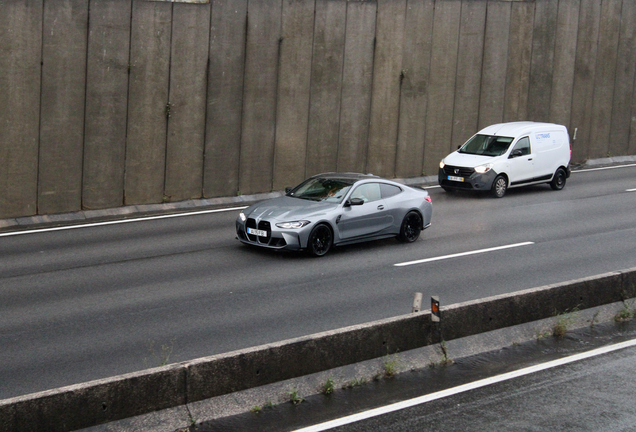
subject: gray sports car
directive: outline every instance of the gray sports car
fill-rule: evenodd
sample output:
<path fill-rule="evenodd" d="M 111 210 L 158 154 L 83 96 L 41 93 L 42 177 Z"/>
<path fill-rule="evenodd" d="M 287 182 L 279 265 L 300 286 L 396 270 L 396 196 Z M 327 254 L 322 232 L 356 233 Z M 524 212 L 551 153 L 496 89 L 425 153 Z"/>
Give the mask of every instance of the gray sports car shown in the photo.
<path fill-rule="evenodd" d="M 425 190 L 411 187 L 371 175 L 348 173 L 327 173 L 313 176 L 294 188 L 286 188 L 286 195 L 257 203 L 242 211 L 236 221 L 237 238 L 243 243 L 272 249 L 305 250 L 315 256 L 325 255 L 332 246 L 391 237 L 395 237 L 404 242 L 415 242 L 422 231 L 430 226 L 432 211 L 431 199 Z"/>

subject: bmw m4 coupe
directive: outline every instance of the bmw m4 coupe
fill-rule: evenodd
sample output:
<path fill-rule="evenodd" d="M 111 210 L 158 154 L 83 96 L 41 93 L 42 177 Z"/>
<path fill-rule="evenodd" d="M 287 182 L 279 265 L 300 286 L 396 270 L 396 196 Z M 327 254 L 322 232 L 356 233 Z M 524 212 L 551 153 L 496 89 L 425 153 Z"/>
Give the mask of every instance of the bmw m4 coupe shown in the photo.
<path fill-rule="evenodd" d="M 236 221 L 236 236 L 242 243 L 271 249 L 288 250 L 305 250 L 315 256 L 323 256 L 334 246 L 384 238 L 397 237 L 400 241 L 409 243 L 418 240 L 421 231 L 431 226 L 432 203 L 428 192 L 421 188 L 411 187 L 372 175 L 351 173 L 327 173 L 313 176 L 293 188 L 287 188 L 284 196 L 259 202 L 241 211 Z"/>

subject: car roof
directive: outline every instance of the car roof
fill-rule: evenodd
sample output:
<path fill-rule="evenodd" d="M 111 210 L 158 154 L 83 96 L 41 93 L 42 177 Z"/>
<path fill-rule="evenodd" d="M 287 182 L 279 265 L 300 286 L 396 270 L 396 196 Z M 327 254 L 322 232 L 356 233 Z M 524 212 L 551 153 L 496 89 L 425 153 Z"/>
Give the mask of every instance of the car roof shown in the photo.
<path fill-rule="evenodd" d="M 379 179 L 381 178 L 372 174 L 367 174 L 347 172 L 342 173 L 334 172 L 330 172 L 326 173 L 319 174 L 312 176 L 314 178 L 339 179 L 357 181 L 367 179 Z"/>
<path fill-rule="evenodd" d="M 526 134 L 537 131 L 548 129 L 554 130 L 555 129 L 565 129 L 565 126 L 551 123 L 546 123 L 526 121 L 522 121 L 518 122 L 500 123 L 486 127 L 477 133 L 479 134 L 512 137 L 516 137 L 520 135 Z"/>

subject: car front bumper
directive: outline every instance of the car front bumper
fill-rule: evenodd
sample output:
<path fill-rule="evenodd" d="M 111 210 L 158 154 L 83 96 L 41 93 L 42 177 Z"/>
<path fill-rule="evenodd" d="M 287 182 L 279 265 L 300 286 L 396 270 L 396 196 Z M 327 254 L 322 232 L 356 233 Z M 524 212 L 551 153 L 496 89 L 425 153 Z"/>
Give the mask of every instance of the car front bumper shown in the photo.
<path fill-rule="evenodd" d="M 237 218 L 236 225 L 236 238 L 243 243 L 266 248 L 278 250 L 301 250 L 301 239 L 299 230 L 283 230 L 278 228 L 267 221 L 261 221 L 257 224 L 254 219 L 249 218 L 244 222 Z M 256 229 L 268 235 L 264 236 L 249 233 L 248 228 Z"/>

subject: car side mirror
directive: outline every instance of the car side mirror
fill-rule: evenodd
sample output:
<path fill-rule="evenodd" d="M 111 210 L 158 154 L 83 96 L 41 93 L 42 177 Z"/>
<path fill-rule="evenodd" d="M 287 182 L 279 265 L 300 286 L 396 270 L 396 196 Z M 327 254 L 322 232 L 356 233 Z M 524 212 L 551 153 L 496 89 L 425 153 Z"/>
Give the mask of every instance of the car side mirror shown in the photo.
<path fill-rule="evenodd" d="M 356 206 L 362 205 L 364 204 L 364 200 L 360 198 L 353 198 L 351 199 L 346 201 L 345 203 L 345 207 Z"/>
<path fill-rule="evenodd" d="M 509 157 L 510 158 L 515 158 L 523 155 L 523 154 L 522 150 L 514 150 Z"/>
<path fill-rule="evenodd" d="M 288 194 L 294 189 L 291 187 L 285 187 L 285 193 Z"/>

